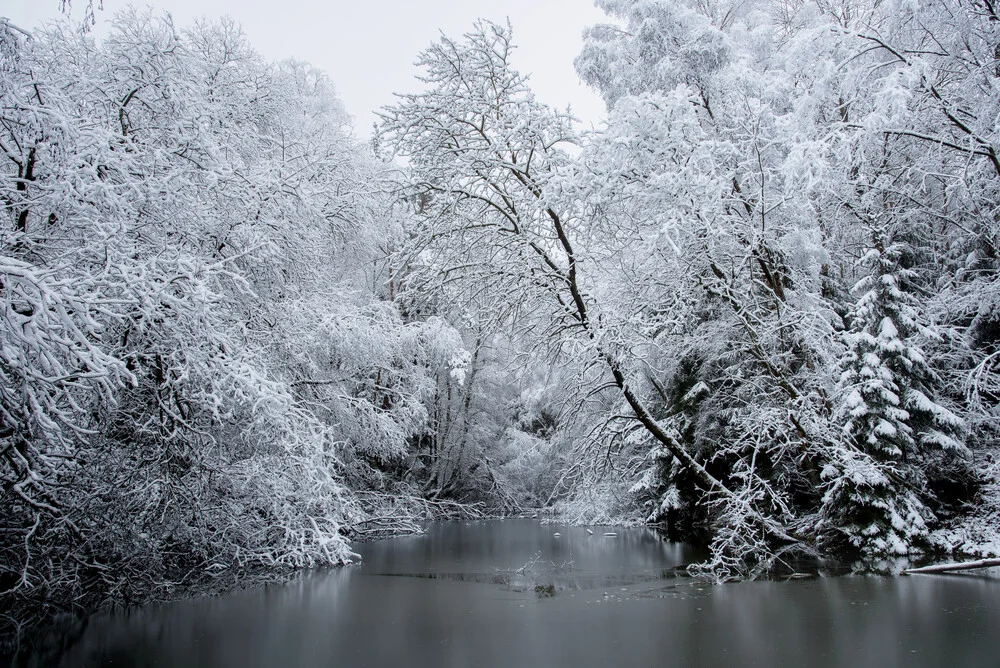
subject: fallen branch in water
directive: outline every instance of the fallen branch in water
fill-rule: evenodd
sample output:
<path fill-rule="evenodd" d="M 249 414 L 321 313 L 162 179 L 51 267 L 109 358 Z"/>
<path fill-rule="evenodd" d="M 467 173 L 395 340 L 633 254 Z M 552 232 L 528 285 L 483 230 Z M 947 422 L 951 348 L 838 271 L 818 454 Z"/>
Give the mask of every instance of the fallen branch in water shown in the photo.
<path fill-rule="evenodd" d="M 917 568 L 903 570 L 903 574 L 928 574 L 950 572 L 954 571 L 979 569 L 993 567 L 1000 567 L 1000 559 L 984 559 L 972 561 L 954 563 L 938 564 Z"/>

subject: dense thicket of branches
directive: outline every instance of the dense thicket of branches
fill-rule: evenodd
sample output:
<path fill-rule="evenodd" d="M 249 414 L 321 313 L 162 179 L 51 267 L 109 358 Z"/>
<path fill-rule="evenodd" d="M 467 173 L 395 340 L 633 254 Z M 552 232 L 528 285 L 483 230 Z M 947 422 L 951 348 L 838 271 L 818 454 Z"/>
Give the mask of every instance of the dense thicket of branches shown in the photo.
<path fill-rule="evenodd" d="M 132 12 L 120 15 L 101 45 L 71 29 L 50 26 L 25 35 L 0 23 L 0 530 L 0 587 L 3 633 L 60 610 L 84 609 L 104 598 L 132 601 L 165 596 L 208 574 L 228 580 L 253 569 L 339 564 L 351 558 L 347 537 L 412 528 L 422 496 L 380 471 L 401 467 L 409 442 L 425 432 L 434 379 L 466 364 L 460 336 L 441 320 L 407 322 L 383 293 L 384 249 L 397 234 L 383 169 L 348 134 L 346 117 L 324 75 L 301 63 L 266 64 L 249 48 L 233 23 L 203 23 L 181 31 L 168 19 Z"/>
<path fill-rule="evenodd" d="M 443 39 L 422 54 L 425 88 L 386 111 L 379 141 L 408 162 L 410 194 L 424 203 L 414 227 L 411 286 L 445 295 L 448 302 L 485 298 L 524 339 L 551 350 L 550 362 L 578 370 L 563 383 L 554 435 L 578 450 L 558 483 L 569 496 L 565 508 L 584 518 L 612 517 L 643 506 L 646 518 L 713 544 L 713 573 L 747 572 L 788 548 L 882 558 L 935 549 L 995 550 L 995 526 L 967 521 L 995 513 L 993 448 L 996 411 L 996 239 L 1000 226 L 997 108 L 999 23 L 992 5 L 947 0 L 913 3 L 666 2 L 659 0 L 603 0 L 597 3 L 619 22 L 590 29 L 576 67 L 606 99 L 610 116 L 602 130 L 577 138 L 567 118 L 535 100 L 524 78 L 510 67 L 510 28 L 482 23 L 461 41 Z"/>

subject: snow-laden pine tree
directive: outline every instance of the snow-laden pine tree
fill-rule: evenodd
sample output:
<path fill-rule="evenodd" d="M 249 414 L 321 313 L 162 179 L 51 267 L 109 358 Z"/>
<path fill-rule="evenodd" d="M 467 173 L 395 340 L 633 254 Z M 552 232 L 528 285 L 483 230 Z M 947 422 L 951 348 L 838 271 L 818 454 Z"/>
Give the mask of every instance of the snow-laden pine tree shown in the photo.
<path fill-rule="evenodd" d="M 846 350 L 840 361 L 835 420 L 841 426 L 845 449 L 839 462 L 825 467 L 823 477 L 832 482 L 824 498 L 824 512 L 852 544 L 868 556 L 897 555 L 912 553 L 927 536 L 929 522 L 935 518 L 927 505 L 926 470 L 935 451 L 966 457 L 962 420 L 934 398 L 937 379 L 920 342 L 940 337 L 933 327 L 921 321 L 916 293 L 916 272 L 906 266 L 907 245 L 894 241 L 890 233 L 877 227 L 871 230 L 868 249 L 859 262 L 865 273 L 853 288 L 858 300 L 850 307 L 848 326 L 842 337 Z"/>

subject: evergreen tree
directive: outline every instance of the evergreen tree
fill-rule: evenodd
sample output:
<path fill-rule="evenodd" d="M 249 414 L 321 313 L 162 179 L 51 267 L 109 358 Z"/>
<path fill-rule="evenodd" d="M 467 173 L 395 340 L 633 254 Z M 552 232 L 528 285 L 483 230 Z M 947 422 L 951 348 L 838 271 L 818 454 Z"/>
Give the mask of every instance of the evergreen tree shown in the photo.
<path fill-rule="evenodd" d="M 915 291 L 916 272 L 905 266 L 906 245 L 892 242 L 885 230 L 872 228 L 869 248 L 859 263 L 867 272 L 853 288 L 858 297 L 849 314 L 849 329 L 842 335 L 846 350 L 839 364 L 837 422 L 841 425 L 846 453 L 839 466 L 827 466 L 823 478 L 834 480 L 825 497 L 825 509 L 851 543 L 869 555 L 909 553 L 925 537 L 932 514 L 925 503 L 927 457 L 937 450 L 966 456 L 961 419 L 934 399 L 936 378 L 918 338 L 940 338 L 934 329 L 920 322 Z"/>

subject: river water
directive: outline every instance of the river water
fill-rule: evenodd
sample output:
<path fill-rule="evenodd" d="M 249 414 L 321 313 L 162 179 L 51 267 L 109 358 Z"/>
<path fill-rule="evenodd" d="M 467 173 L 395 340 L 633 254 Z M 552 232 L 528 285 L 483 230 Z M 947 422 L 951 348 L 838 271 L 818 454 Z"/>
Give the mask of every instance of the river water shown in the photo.
<path fill-rule="evenodd" d="M 291 583 L 217 597 L 150 606 L 126 612 L 97 614 L 62 661 L 62 666 L 269 667 L 434 667 L 743 666 L 948 667 L 1000 668 L 1000 577 L 990 574 L 885 578 L 853 576 L 713 585 L 679 576 L 676 568 L 701 557 L 688 546 L 666 542 L 652 531 L 636 528 L 574 527 L 521 520 L 431 524 L 426 534 L 358 545 L 363 565 L 305 575 Z"/>

